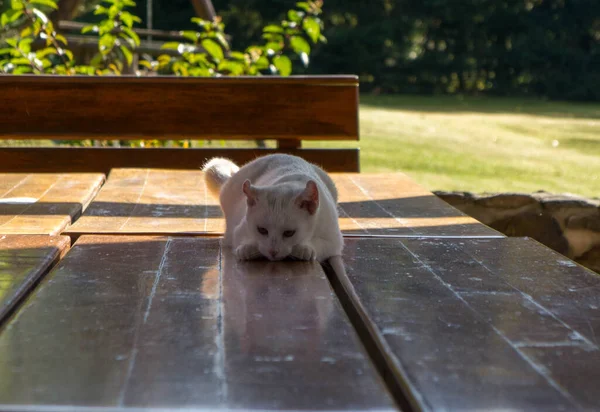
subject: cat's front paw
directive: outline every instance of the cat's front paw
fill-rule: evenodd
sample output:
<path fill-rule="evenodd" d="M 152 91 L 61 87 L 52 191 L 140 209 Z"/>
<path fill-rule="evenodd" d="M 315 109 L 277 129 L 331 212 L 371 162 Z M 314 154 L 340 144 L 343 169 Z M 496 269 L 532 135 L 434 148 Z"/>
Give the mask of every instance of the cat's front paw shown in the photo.
<path fill-rule="evenodd" d="M 293 247 L 290 256 L 293 258 L 304 261 L 312 261 L 316 260 L 316 252 L 314 248 L 308 245 L 304 245 L 300 244 Z"/>
<path fill-rule="evenodd" d="M 252 244 L 243 244 L 236 248 L 235 253 L 236 257 L 240 260 L 252 260 L 261 257 L 261 254 L 256 245 Z"/>

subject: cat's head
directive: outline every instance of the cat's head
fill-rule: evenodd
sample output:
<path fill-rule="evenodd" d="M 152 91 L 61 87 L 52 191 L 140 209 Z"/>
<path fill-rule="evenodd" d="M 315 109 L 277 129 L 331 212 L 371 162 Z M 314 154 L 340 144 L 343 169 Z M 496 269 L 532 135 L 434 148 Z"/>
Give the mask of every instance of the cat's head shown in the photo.
<path fill-rule="evenodd" d="M 242 189 L 247 201 L 247 212 L 246 219 L 249 229 L 262 255 L 271 260 L 281 260 L 288 256 L 294 246 L 306 242 L 312 237 L 315 227 L 315 218 L 319 205 L 319 192 L 315 181 L 309 180 L 303 189 L 291 184 L 283 184 L 265 187 L 253 186 L 248 179 L 243 183 Z"/>

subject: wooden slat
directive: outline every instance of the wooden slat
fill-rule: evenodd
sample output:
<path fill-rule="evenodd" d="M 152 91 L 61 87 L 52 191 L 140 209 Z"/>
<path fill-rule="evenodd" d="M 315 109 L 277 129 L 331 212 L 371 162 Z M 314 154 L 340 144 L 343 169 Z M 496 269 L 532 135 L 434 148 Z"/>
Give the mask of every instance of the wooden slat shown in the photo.
<path fill-rule="evenodd" d="M 37 174 L 15 173 L 13 174 L 0 174 L 0 234 L 59 234 L 66 226 L 79 217 L 82 212 L 98 191 L 104 180 L 104 174 Z"/>
<path fill-rule="evenodd" d="M 125 234 L 134 233 L 168 234 L 172 233 L 185 234 L 207 234 L 218 235 L 224 231 L 224 222 L 218 201 L 207 192 L 202 172 L 198 170 L 180 171 L 152 169 L 114 169 L 109 176 L 108 180 L 82 217 L 63 233 L 74 235 L 97 233 Z"/>
<path fill-rule="evenodd" d="M 66 252 L 70 245 L 70 239 L 65 236 L 25 235 L 0 235 L 0 323 L 4 321 L 6 316 L 27 293 L 33 284 L 51 268 Z"/>
<path fill-rule="evenodd" d="M 238 264 L 227 250 L 220 251 L 218 239 L 84 236 L 80 238 L 71 251 L 44 280 L 0 335 L 0 410 L 58 410 L 68 405 L 70 410 L 85 411 L 87 407 L 129 408 L 144 407 L 213 410 L 396 410 L 330 288 L 319 264 L 305 262 L 272 264 L 265 262 Z"/>
<path fill-rule="evenodd" d="M 201 171 L 180 171 L 149 169 L 114 169 L 107 182 L 81 219 L 64 232 L 74 236 L 91 233 L 124 234 L 131 233 L 192 235 L 197 234 L 221 235 L 225 229 L 218 201 L 206 192 Z M 340 226 L 345 235 L 401 236 L 410 237 L 435 236 L 466 237 L 502 237 L 504 236 L 458 211 L 418 185 L 402 174 L 331 174 L 339 189 L 340 205 Z"/>
<path fill-rule="evenodd" d="M 390 174 L 338 174 L 333 176 L 339 192 L 340 212 L 340 226 L 345 235 L 384 235 L 413 237 L 430 236 L 438 237 L 442 236 L 455 237 L 484 236 L 503 237 L 500 233 L 484 225 L 449 205 L 401 173 Z"/>
<path fill-rule="evenodd" d="M 0 76 L 0 137 L 5 138 L 53 138 L 62 139 L 101 138 L 138 139 L 143 137 L 155 139 L 191 138 L 228 139 L 277 139 L 358 140 L 358 81 L 356 76 L 264 77 L 182 78 L 165 76 L 144 78 L 130 77 Z"/>
<path fill-rule="evenodd" d="M 395 239 L 353 239 L 346 242 L 344 261 L 332 259 L 333 281 L 339 296 L 346 300 L 352 315 L 359 319 L 368 341 L 378 348 L 392 386 L 402 388 L 415 409 L 434 410 L 595 410 L 600 403 L 597 383 L 600 379 L 600 277 L 533 241 L 526 239 Z"/>
<path fill-rule="evenodd" d="M 124 148 L 51 147 L 0 147 L 0 172 L 76 172 L 80 173 L 99 172 L 108 174 L 111 169 L 127 167 L 132 168 L 196 169 L 212 157 L 226 157 L 239 164 L 244 164 L 260 156 L 277 153 L 286 153 L 302 157 L 308 161 L 319 165 L 329 172 L 359 172 L 359 149 L 304 149 L 292 150 L 270 149 L 237 149 L 233 148 L 209 149 L 156 148 L 148 149 Z"/>

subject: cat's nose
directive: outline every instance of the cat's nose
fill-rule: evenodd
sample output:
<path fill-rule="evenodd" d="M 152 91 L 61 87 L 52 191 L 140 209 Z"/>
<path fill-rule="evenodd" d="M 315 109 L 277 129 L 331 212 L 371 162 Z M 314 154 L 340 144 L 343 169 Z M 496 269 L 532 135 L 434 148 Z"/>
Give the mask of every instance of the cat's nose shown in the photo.
<path fill-rule="evenodd" d="M 270 256 L 274 258 L 277 256 L 278 252 L 278 250 L 270 249 L 269 252 Z"/>

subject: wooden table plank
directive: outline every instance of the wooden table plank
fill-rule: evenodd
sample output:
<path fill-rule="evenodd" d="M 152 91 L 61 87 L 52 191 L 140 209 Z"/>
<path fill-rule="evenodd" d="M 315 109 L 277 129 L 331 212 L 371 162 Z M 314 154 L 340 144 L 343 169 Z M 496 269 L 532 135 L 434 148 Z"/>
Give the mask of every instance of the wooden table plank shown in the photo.
<path fill-rule="evenodd" d="M 353 239 L 347 240 L 344 261 L 332 259 L 338 294 L 351 303 L 355 316 L 361 319 L 374 345 L 380 349 L 394 385 L 403 389 L 416 409 L 435 410 L 590 410 L 598 407 L 600 400 L 597 384 L 600 380 L 600 277 L 531 240 L 525 239 Z"/>
<path fill-rule="evenodd" d="M 439 237 L 503 237 L 500 233 L 484 225 L 449 205 L 402 173 L 391 173 L 389 174 L 335 174 L 334 179 L 339 192 L 340 214 L 340 225 L 345 235 L 386 235 L 408 237 L 422 237 L 426 236 Z"/>
<path fill-rule="evenodd" d="M 220 235 L 224 232 L 224 222 L 217 199 L 207 194 L 201 171 L 187 171 L 136 169 L 113 169 L 106 184 L 80 220 L 64 232 L 73 235 L 100 233 L 107 234 L 197 234 Z M 332 174 L 339 189 L 341 230 L 347 235 L 384 235 L 412 237 L 419 236 L 502 237 L 502 235 L 458 211 L 418 185 L 402 174 L 371 175 L 357 174 Z"/>
<path fill-rule="evenodd" d="M 28 299 L 26 304 L 0 333 L 0 409 L 47 410 L 68 406 L 79 411 L 89 407 L 108 407 L 115 410 L 132 407 L 201 408 L 208 411 L 242 408 L 246 410 L 397 410 L 332 292 L 320 264 L 304 262 L 269 263 L 265 262 L 237 263 L 228 250 L 220 250 L 219 239 L 180 237 L 82 236 L 67 255 Z"/>
<path fill-rule="evenodd" d="M 32 285 L 52 267 L 66 252 L 70 245 L 70 239 L 65 236 L 27 235 L 0 235 L 0 324 L 4 319 L 10 313 L 19 301 L 28 292 Z"/>
<path fill-rule="evenodd" d="M 202 172 L 198 170 L 124 169 L 113 169 L 104 186 L 81 218 L 63 233 L 74 235 L 99 233 L 106 234 L 205 234 L 218 235 L 224 231 L 224 223 L 218 201 L 209 194 L 206 188 Z"/>
<path fill-rule="evenodd" d="M 104 174 L 81 174 L 77 173 L 61 174 L 38 174 L 9 173 L 0 175 L 0 234 L 46 234 L 55 235 L 60 233 L 67 225 L 76 220 L 100 188 L 104 180 Z"/>

